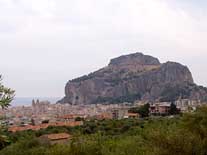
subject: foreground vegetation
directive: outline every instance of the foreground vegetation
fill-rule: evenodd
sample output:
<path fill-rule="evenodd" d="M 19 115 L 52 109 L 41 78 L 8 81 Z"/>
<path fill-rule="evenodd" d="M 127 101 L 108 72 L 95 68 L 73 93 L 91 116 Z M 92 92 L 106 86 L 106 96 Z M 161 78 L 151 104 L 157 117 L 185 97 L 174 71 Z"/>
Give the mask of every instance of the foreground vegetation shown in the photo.
<path fill-rule="evenodd" d="M 83 126 L 74 128 L 62 127 L 50 127 L 46 129 L 34 132 L 35 131 L 28 131 L 12 134 L 4 131 L 8 138 L 8 146 L 0 151 L 0 155 L 73 155 L 176 155 L 207 155 L 207 107 L 203 107 L 198 109 L 195 113 L 187 114 L 183 116 L 179 116 L 172 118 L 150 118 L 142 120 L 116 120 L 94 121 L 86 122 Z M 59 133 L 62 132 L 66 132 L 74 135 L 74 139 L 66 144 L 51 145 L 47 143 L 40 143 L 37 137 L 38 137 L 44 134 L 53 133 Z"/>

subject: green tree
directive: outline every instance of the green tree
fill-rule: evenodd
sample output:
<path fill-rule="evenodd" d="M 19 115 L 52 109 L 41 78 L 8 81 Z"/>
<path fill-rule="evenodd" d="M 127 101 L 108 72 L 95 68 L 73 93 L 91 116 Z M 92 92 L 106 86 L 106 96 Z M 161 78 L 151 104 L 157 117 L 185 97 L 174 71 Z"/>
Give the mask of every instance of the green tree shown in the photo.
<path fill-rule="evenodd" d="M 148 117 L 149 116 L 149 112 L 150 104 L 148 103 L 146 104 L 139 109 L 138 113 L 143 117 Z"/>
<path fill-rule="evenodd" d="M 0 106 L 2 109 L 6 108 L 11 104 L 9 103 L 13 100 L 14 96 L 14 90 L 11 89 L 6 87 L 1 83 L 2 79 L 1 75 L 0 77 Z"/>
<path fill-rule="evenodd" d="M 76 116 L 75 121 L 83 121 L 84 119 L 80 117 L 77 117 Z"/>
<path fill-rule="evenodd" d="M 207 106 L 204 106 L 197 108 L 196 112 L 192 113 L 188 113 L 184 115 L 183 120 L 184 127 L 201 138 L 202 139 L 206 139 L 206 147 L 207 145 Z"/>
<path fill-rule="evenodd" d="M 31 121 L 31 125 L 33 125 L 34 127 L 35 123 L 35 121 L 32 117 Z"/>
<path fill-rule="evenodd" d="M 148 103 L 140 107 L 132 108 L 129 110 L 129 112 L 136 113 L 140 114 L 142 118 L 143 117 L 148 117 L 149 116 L 149 112 L 150 104 L 148 104 Z"/>
<path fill-rule="evenodd" d="M 49 120 L 44 120 L 43 119 L 42 124 L 46 124 L 49 123 Z"/>
<path fill-rule="evenodd" d="M 0 107 L 3 109 L 7 108 L 10 104 L 10 103 L 13 99 L 14 95 L 14 91 L 11 89 L 4 86 L 1 82 L 2 78 L 0 74 Z M 9 142 L 8 137 L 4 135 L 0 134 L 0 149 L 4 148 Z M 3 127 L 3 126 L 1 124 L 0 129 L 1 131 Z"/>
<path fill-rule="evenodd" d="M 173 103 L 171 103 L 169 113 L 170 115 L 174 115 L 178 114 L 178 110 L 175 104 Z"/>

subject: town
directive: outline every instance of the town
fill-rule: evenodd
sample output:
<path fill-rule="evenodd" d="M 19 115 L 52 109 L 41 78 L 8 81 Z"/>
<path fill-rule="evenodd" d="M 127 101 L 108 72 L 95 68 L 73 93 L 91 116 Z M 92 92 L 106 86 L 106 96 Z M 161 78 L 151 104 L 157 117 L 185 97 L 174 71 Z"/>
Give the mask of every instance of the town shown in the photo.
<path fill-rule="evenodd" d="M 138 101 L 134 103 L 110 104 L 95 104 L 81 105 L 59 104 L 52 104 L 48 101 L 33 100 L 31 106 L 10 107 L 7 109 L 1 109 L 0 113 L 1 119 L 1 124 L 10 127 L 7 129 L 11 132 L 14 132 L 28 130 L 38 130 L 46 128 L 50 126 L 70 126 L 70 127 L 82 125 L 84 120 L 87 121 L 95 119 L 95 120 L 112 119 L 126 119 L 130 118 L 134 119 L 138 119 L 142 117 L 140 113 L 132 110 L 133 109 L 139 108 L 147 104 L 149 105 L 148 109 L 150 117 L 157 116 L 167 116 L 171 115 L 170 110 L 171 106 L 174 105 L 179 113 L 192 112 L 198 107 L 207 104 L 197 100 L 181 99 L 172 103 L 170 102 L 148 102 Z"/>

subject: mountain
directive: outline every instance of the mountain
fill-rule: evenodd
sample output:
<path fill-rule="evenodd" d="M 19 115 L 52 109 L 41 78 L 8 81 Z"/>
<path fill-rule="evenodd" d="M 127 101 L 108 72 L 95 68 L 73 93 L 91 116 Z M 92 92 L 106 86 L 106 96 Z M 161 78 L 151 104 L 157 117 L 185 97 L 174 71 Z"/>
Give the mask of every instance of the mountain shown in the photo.
<path fill-rule="evenodd" d="M 84 76 L 71 80 L 66 84 L 65 89 L 65 97 L 59 101 L 59 103 L 82 104 L 108 103 L 134 102 L 135 100 L 156 101 L 154 100 L 165 101 L 173 101 L 181 98 L 205 100 L 207 99 L 207 88 L 202 87 L 195 84 L 191 73 L 187 67 L 181 64 L 175 62 L 171 62 L 161 63 L 157 58 L 139 53 L 135 53 L 133 54 L 121 56 L 110 61 L 109 65 L 99 70 Z"/>

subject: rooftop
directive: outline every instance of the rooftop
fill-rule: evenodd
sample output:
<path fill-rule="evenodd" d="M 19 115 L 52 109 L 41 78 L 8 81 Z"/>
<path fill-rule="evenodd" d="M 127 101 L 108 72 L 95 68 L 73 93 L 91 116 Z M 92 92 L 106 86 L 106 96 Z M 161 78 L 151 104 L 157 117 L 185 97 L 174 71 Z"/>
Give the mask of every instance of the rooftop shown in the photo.
<path fill-rule="evenodd" d="M 70 135 L 66 133 L 59 133 L 57 134 L 49 134 L 41 136 L 41 137 L 45 137 L 51 140 L 58 140 L 63 139 L 67 139 L 71 138 L 71 135 Z"/>

